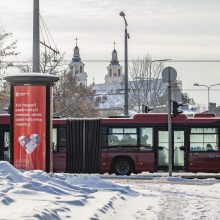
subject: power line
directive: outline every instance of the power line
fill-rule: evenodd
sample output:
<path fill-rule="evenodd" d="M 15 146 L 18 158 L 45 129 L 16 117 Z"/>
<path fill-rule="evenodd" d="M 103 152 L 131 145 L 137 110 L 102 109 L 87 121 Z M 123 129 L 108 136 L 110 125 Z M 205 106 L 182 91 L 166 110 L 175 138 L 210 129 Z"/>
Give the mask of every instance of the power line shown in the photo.
<path fill-rule="evenodd" d="M 194 63 L 192 62 L 197 63 L 220 63 L 220 60 L 170 60 L 165 62 L 185 62 Z M 108 59 L 105 60 L 101 59 L 103 60 L 99 59 L 89 59 L 87 60 L 85 59 L 82 61 L 87 62 L 110 62 L 110 59 L 106 60 Z M 32 62 L 32 60 L 28 60 L 30 61 L 1 61 L 4 62 L 10 62 L 14 63 L 13 62 L 17 63 L 17 62 L 21 63 L 25 63 Z M 129 60 L 129 62 L 136 61 L 144 61 L 142 60 L 134 59 L 136 60 Z M 69 62 L 72 60 L 64 60 L 64 62 Z M 122 62 L 125 60 L 120 60 L 118 61 Z"/>
<path fill-rule="evenodd" d="M 204 62 L 205 63 L 209 63 L 209 62 L 213 63 L 217 62 L 216 63 L 220 62 L 220 60 L 216 60 L 212 59 L 214 60 L 170 60 L 166 62 L 189 62 L 200 63 Z"/>
<path fill-rule="evenodd" d="M 182 91 L 207 91 L 207 89 L 182 89 Z M 220 91 L 220 89 L 211 89 L 211 91 Z"/>
<path fill-rule="evenodd" d="M 197 63 L 203 63 L 201 62 L 208 63 L 220 63 L 220 60 L 216 60 L 212 59 L 214 60 L 168 60 L 164 62 L 182 62 Z M 96 59 L 89 59 L 87 60 L 85 59 L 82 61 L 87 62 L 110 62 L 109 58 L 108 60 L 100 59 L 94 60 Z M 132 62 L 145 61 L 142 59 L 135 59 L 131 60 L 128 60 L 128 62 Z M 124 62 L 124 60 L 119 60 L 119 62 Z M 69 61 L 71 60 L 64 60 L 68 62 Z M 163 62 L 162 60 L 161 62 Z"/>
<path fill-rule="evenodd" d="M 41 24 L 40 27 L 43 40 L 43 43 L 41 40 L 40 43 L 42 44 L 47 48 L 54 52 L 54 54 L 60 54 L 58 49 L 52 37 L 52 35 L 51 35 L 49 30 L 42 16 L 40 14 L 40 19 L 42 26 Z M 44 34 L 46 35 L 47 41 L 49 45 L 48 46 L 45 42 Z M 51 45 L 50 38 L 55 48 L 54 50 Z M 41 25 L 43 28 L 42 30 Z M 44 33 L 43 34 L 43 29 L 44 31 Z"/>

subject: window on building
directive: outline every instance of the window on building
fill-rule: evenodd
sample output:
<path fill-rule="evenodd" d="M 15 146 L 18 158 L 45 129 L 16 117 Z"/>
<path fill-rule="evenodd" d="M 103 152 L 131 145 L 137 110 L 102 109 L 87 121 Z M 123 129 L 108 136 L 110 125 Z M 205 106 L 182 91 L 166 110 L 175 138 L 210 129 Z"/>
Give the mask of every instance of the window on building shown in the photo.
<path fill-rule="evenodd" d="M 117 73 L 114 73 L 114 77 L 118 76 L 117 75 Z"/>
<path fill-rule="evenodd" d="M 109 69 L 109 74 L 111 78 L 112 75 L 112 69 Z"/>
<path fill-rule="evenodd" d="M 190 151 L 217 151 L 219 150 L 218 145 L 218 132 L 217 128 L 191 128 L 190 137 Z"/>
<path fill-rule="evenodd" d="M 118 75 L 120 78 L 121 73 L 120 69 L 118 69 Z"/>
<path fill-rule="evenodd" d="M 80 66 L 80 73 L 82 73 L 82 66 Z"/>

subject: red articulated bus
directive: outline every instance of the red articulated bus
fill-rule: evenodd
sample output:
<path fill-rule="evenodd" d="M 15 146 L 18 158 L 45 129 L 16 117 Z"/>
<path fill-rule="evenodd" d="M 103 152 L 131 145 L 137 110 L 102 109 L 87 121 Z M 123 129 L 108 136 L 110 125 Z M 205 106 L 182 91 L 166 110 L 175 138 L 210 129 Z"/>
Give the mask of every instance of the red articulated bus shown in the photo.
<path fill-rule="evenodd" d="M 53 119 L 53 162 L 54 172 L 87 173 L 114 173 L 118 175 L 128 175 L 132 173 L 167 171 L 168 169 L 168 114 L 137 114 L 130 118 L 114 118 L 92 119 Z M 172 162 L 174 171 L 197 172 L 211 172 L 215 173 L 220 172 L 220 117 L 217 117 L 213 114 L 196 114 L 192 117 L 181 114 L 172 118 Z M 10 134 L 9 115 L 0 115 L 0 160 L 10 160 Z"/>

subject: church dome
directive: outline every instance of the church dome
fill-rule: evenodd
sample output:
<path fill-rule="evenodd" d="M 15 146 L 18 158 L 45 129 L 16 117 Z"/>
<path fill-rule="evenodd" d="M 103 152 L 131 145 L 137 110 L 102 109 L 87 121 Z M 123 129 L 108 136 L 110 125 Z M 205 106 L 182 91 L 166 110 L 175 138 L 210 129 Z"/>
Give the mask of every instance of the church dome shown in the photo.
<path fill-rule="evenodd" d="M 78 62 L 81 61 L 80 55 L 79 52 L 79 47 L 77 45 L 77 43 L 74 49 L 74 54 L 72 59 L 74 62 Z"/>
<path fill-rule="evenodd" d="M 114 50 L 112 52 L 112 60 L 109 62 L 113 65 L 116 64 L 120 64 L 119 63 L 117 55 L 118 54 L 116 50 L 115 51 L 115 47 Z"/>

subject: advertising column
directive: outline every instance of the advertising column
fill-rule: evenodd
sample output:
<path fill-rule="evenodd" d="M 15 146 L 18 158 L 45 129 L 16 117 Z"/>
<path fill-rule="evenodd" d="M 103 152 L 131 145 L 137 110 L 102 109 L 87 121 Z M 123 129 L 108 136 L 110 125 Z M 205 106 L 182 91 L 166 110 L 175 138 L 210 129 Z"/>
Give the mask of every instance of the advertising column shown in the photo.
<path fill-rule="evenodd" d="M 46 170 L 46 86 L 24 85 L 26 86 L 14 86 L 14 115 L 14 130 L 13 128 L 14 136 L 14 159 L 13 161 L 15 168 L 29 170 L 35 169 Z"/>

